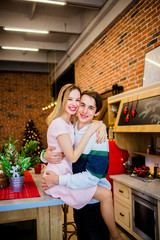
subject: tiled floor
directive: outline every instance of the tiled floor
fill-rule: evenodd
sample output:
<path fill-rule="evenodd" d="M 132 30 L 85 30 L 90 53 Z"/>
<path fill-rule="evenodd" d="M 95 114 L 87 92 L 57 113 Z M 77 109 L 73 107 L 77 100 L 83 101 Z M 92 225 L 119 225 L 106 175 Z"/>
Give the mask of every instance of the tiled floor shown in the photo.
<path fill-rule="evenodd" d="M 120 227 L 118 227 L 122 237 L 123 237 L 124 240 L 130 240 L 135 239 L 131 237 L 133 236 L 131 236 L 124 230 Z M 73 210 L 70 206 L 69 209 L 67 216 L 67 221 L 70 222 L 74 221 L 73 216 Z M 71 240 L 77 240 L 77 236 L 75 235 L 74 234 L 71 238 L 70 235 L 72 234 L 70 233 L 69 232 L 67 236 L 68 238 L 70 237 L 70 239 Z M 67 230 L 72 231 L 75 229 L 70 225 L 68 225 L 67 228 Z"/>

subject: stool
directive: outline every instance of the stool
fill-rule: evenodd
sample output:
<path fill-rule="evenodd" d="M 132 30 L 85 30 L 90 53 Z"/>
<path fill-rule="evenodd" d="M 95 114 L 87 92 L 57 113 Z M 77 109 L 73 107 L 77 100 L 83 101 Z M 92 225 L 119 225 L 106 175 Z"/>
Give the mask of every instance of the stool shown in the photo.
<path fill-rule="evenodd" d="M 63 226 L 63 239 L 66 240 L 67 240 L 67 233 L 71 233 L 71 234 L 68 239 L 69 240 L 70 240 L 73 235 L 77 235 L 77 229 L 75 223 L 76 222 L 67 222 L 67 218 L 68 210 L 69 206 L 67 204 L 63 204 L 65 205 L 62 205 L 62 209 L 64 214 L 64 222 L 62 226 Z M 74 227 L 74 230 L 72 231 L 67 230 L 67 226 L 70 225 Z"/>

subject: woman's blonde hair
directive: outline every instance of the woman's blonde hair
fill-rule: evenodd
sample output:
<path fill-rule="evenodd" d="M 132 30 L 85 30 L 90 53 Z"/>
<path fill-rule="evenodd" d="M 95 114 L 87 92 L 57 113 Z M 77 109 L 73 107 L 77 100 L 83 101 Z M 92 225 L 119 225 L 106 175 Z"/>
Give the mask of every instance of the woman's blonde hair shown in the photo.
<path fill-rule="evenodd" d="M 56 118 L 62 115 L 63 111 L 64 113 L 65 106 L 71 91 L 77 89 L 80 93 L 81 96 L 81 92 L 79 87 L 74 85 L 75 84 L 67 84 L 63 86 L 60 91 L 58 95 L 57 102 L 57 103 L 54 109 L 48 117 L 47 116 L 46 122 L 49 126 L 51 122 Z"/>

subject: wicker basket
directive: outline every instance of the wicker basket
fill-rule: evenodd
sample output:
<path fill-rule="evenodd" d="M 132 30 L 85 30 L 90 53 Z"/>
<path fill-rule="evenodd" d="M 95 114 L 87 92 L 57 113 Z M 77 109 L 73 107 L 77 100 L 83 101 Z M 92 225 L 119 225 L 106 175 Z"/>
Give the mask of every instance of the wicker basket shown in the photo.
<path fill-rule="evenodd" d="M 7 175 L 0 170 L 0 188 L 7 188 L 9 185 L 9 179 Z"/>

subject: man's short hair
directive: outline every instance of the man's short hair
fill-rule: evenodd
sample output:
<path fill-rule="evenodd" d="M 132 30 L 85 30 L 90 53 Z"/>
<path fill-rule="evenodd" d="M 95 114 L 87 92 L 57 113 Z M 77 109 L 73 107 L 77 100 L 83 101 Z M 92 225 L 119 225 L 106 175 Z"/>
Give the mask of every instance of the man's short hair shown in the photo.
<path fill-rule="evenodd" d="M 91 97 L 95 100 L 96 106 L 96 113 L 100 111 L 102 107 L 103 103 L 102 104 L 102 99 L 100 94 L 94 91 L 85 91 L 82 93 L 82 97 L 83 95 L 87 95 Z"/>

